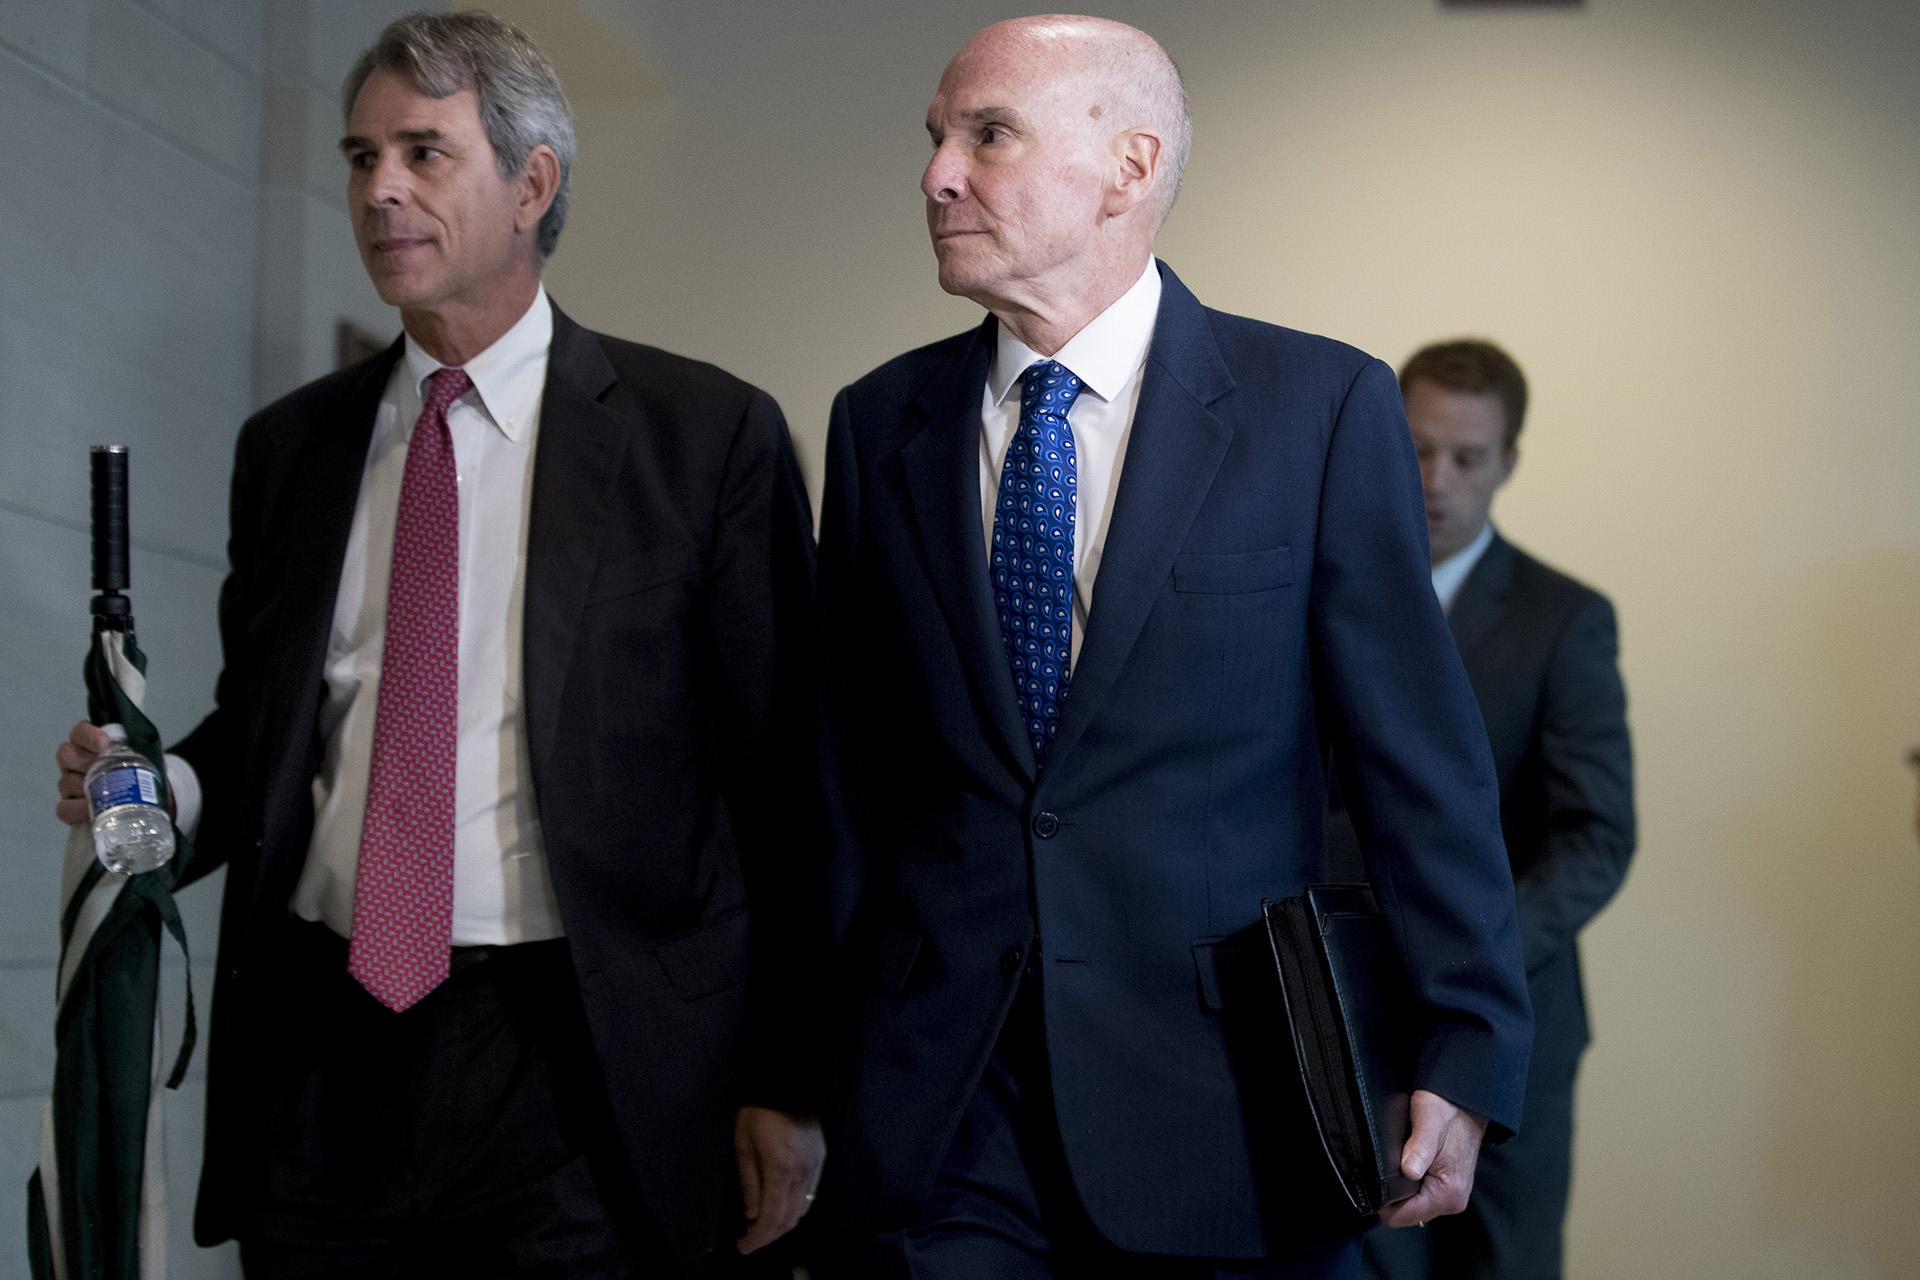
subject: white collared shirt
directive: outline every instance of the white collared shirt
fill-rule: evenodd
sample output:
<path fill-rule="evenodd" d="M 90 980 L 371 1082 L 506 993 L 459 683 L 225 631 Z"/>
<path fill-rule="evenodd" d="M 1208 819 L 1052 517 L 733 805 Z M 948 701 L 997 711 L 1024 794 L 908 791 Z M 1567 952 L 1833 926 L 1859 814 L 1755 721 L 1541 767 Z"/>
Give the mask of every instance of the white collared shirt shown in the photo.
<path fill-rule="evenodd" d="M 452 942 L 456 945 L 506 944 L 558 937 L 562 932 L 535 807 L 521 694 L 524 566 L 535 447 L 553 326 L 552 309 L 542 288 L 524 316 L 495 343 L 463 365 L 474 386 L 447 410 L 459 485 L 459 680 L 455 800 L 455 869 Z M 409 337 L 378 407 L 342 570 L 324 666 L 325 694 L 320 717 L 324 761 L 312 789 L 316 820 L 307 859 L 291 902 L 293 913 L 350 937 L 355 877 L 367 796 L 397 506 L 411 432 L 424 404 L 423 383 L 441 366 Z"/>
<path fill-rule="evenodd" d="M 1084 384 L 1068 415 L 1077 458 L 1073 623 L 1070 641 L 1070 663 L 1077 665 L 1092 607 L 1093 594 L 1139 396 L 1162 289 L 1156 261 L 1151 258 L 1139 280 L 1051 357 L 1040 356 L 999 324 L 996 349 L 988 373 L 981 414 L 980 481 L 986 554 L 991 559 L 992 535 L 1002 469 L 1019 423 L 1021 375 L 1032 363 L 1050 358 L 1068 368 Z"/>
<path fill-rule="evenodd" d="M 1493 540 L 1494 528 L 1489 521 L 1468 545 L 1458 552 L 1432 567 L 1431 575 L 1433 587 L 1444 612 L 1449 613 L 1464 583 Z"/>

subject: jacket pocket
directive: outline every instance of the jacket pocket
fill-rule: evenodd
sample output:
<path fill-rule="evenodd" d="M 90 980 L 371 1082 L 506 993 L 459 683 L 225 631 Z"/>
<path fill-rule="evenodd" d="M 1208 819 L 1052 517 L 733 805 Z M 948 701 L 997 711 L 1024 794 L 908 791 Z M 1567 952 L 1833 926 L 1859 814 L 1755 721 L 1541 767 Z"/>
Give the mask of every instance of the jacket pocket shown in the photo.
<path fill-rule="evenodd" d="M 1193 942 L 1192 946 L 1200 1003 L 1210 1012 L 1219 1012 L 1224 1006 L 1220 969 L 1221 961 L 1220 946 L 1226 941 L 1225 937 L 1204 939 Z"/>
<path fill-rule="evenodd" d="M 685 1000 L 697 1000 L 745 982 L 747 976 L 749 919 L 747 910 L 741 906 L 694 930 L 655 944 L 653 951 L 673 990 Z"/>
<path fill-rule="evenodd" d="M 1290 546 L 1282 546 L 1260 551 L 1178 556 L 1172 567 L 1173 588 L 1180 592 L 1206 594 L 1237 594 L 1271 590 L 1290 584 L 1293 578 Z"/>
<path fill-rule="evenodd" d="M 694 548 L 681 545 L 654 549 L 602 562 L 594 575 L 588 598 L 588 606 L 603 604 L 640 594 L 696 573 L 699 567 Z"/>

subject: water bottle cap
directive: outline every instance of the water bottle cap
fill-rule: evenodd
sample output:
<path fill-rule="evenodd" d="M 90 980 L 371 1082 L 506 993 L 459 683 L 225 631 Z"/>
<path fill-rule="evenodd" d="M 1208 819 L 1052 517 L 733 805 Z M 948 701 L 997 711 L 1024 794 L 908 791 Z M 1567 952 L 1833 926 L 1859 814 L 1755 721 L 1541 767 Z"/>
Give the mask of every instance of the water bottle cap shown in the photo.
<path fill-rule="evenodd" d="M 116 722 L 99 726 L 109 739 L 117 745 L 125 745 L 129 740 L 124 725 Z"/>

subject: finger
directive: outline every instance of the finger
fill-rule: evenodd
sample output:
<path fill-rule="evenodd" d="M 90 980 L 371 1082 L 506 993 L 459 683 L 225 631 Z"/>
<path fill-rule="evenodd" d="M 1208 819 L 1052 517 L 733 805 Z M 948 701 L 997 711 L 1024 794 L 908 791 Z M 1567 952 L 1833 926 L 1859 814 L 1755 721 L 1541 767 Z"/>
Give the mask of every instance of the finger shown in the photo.
<path fill-rule="evenodd" d="M 748 1230 L 736 1243 L 736 1250 L 743 1255 L 749 1255 L 777 1240 L 782 1233 L 774 1228 L 774 1224 L 764 1221 L 750 1223 Z"/>
<path fill-rule="evenodd" d="M 69 735 L 69 743 L 89 756 L 101 753 L 111 744 L 111 740 L 103 729 L 87 721 L 76 722 Z"/>
<path fill-rule="evenodd" d="M 735 1150 L 744 1217 L 751 1223 L 760 1217 L 761 1209 L 762 1176 L 756 1147 L 742 1126 L 736 1128 Z"/>
<path fill-rule="evenodd" d="M 1422 1224 L 1434 1218 L 1458 1213 L 1466 1207 L 1471 1186 L 1471 1167 L 1464 1169 L 1448 1160 L 1444 1151 L 1430 1169 L 1415 1195 L 1383 1210 L 1380 1216 L 1383 1223 L 1389 1226 L 1404 1226 Z"/>
<path fill-rule="evenodd" d="M 803 1133 L 795 1130 L 770 1161 L 767 1179 L 768 1206 L 763 1216 L 774 1218 L 782 1234 L 797 1224 L 806 1211 L 808 1203 L 807 1197 L 818 1170 L 818 1163 L 809 1157 Z"/>
<path fill-rule="evenodd" d="M 1424 1188 L 1413 1196 L 1384 1207 L 1379 1214 L 1382 1225 L 1391 1228 L 1403 1228 L 1423 1226 L 1428 1219 L 1438 1214 L 1435 1205 L 1435 1193 Z"/>
<path fill-rule="evenodd" d="M 1411 1118 L 1411 1132 L 1403 1148 L 1400 1164 L 1403 1174 L 1417 1181 L 1424 1178 L 1437 1156 L 1442 1137 L 1442 1132 L 1431 1111 L 1421 1105 L 1421 1100 L 1416 1093 Z"/>
<path fill-rule="evenodd" d="M 788 1219 L 787 1196 L 774 1185 L 764 1186 L 760 1198 L 759 1215 L 749 1221 L 747 1230 L 735 1245 L 741 1254 L 750 1254 L 776 1240 L 793 1225 Z"/>
<path fill-rule="evenodd" d="M 765 1228 L 768 1243 L 787 1233 L 797 1224 L 803 1202 L 797 1181 L 775 1180 L 763 1199 L 763 1212 L 756 1226 Z"/>

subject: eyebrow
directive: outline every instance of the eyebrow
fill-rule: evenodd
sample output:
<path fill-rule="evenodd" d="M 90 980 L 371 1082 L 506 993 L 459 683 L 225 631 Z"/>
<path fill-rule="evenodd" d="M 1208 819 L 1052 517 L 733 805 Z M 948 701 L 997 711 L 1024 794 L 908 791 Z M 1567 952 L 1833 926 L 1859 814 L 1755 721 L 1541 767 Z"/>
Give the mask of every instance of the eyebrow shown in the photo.
<path fill-rule="evenodd" d="M 1018 110 L 1005 106 L 985 106 L 960 110 L 954 114 L 960 122 L 974 124 L 1002 124 L 1023 130 L 1027 127 L 1024 118 Z M 935 132 L 935 122 L 930 118 L 927 123 L 929 133 Z"/>
<path fill-rule="evenodd" d="M 400 130 L 393 136 L 402 143 L 439 143 L 447 141 L 446 135 L 436 129 L 427 129 Z M 341 139 L 338 145 L 341 152 L 346 153 L 356 150 L 371 149 L 374 144 L 367 138 L 357 135 L 347 135 Z"/>

